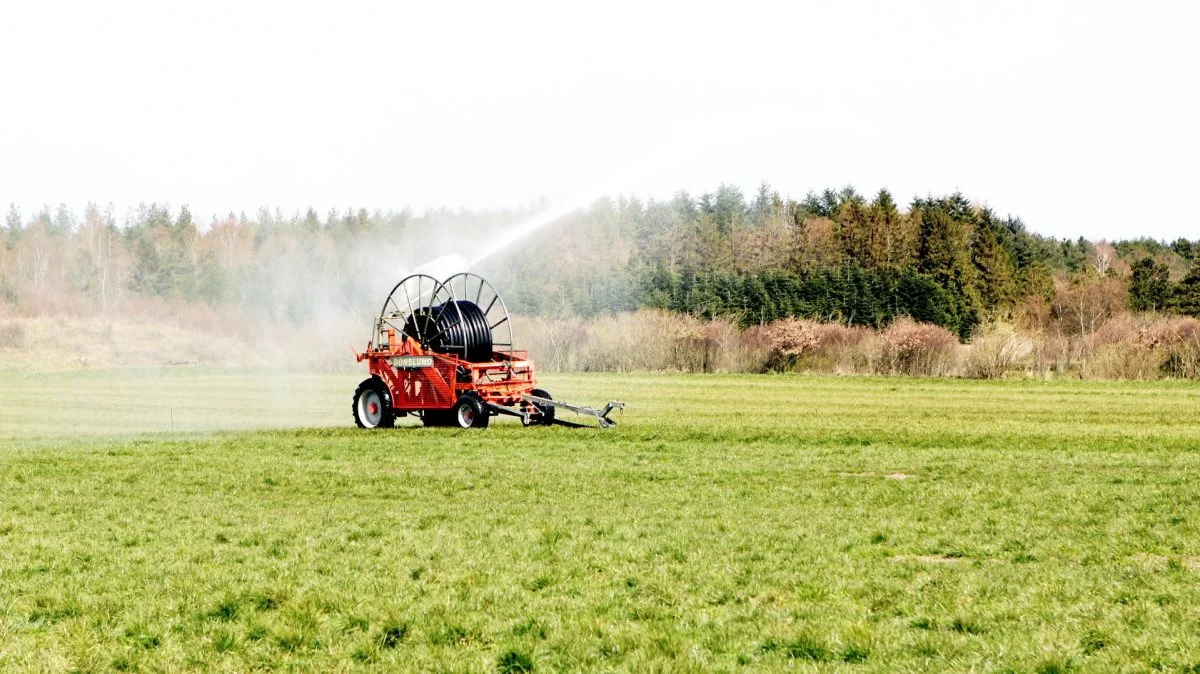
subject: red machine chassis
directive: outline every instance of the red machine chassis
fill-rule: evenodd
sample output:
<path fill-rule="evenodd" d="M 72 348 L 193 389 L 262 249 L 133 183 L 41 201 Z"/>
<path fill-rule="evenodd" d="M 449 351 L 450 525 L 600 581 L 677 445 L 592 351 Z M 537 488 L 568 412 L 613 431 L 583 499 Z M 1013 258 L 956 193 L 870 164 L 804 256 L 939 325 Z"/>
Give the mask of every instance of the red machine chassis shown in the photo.
<path fill-rule="evenodd" d="M 535 368 L 526 351 L 493 352 L 491 362 L 470 362 L 455 356 L 424 350 L 416 340 L 405 336 L 398 340 L 394 330 L 388 329 L 388 345 L 369 344 L 366 353 L 357 354 L 357 361 L 368 361 L 370 373 L 383 381 L 389 389 L 392 409 L 403 413 L 427 410 L 449 410 L 465 393 L 472 393 L 491 406 L 526 409 L 531 405 L 526 399 L 537 386 Z"/>

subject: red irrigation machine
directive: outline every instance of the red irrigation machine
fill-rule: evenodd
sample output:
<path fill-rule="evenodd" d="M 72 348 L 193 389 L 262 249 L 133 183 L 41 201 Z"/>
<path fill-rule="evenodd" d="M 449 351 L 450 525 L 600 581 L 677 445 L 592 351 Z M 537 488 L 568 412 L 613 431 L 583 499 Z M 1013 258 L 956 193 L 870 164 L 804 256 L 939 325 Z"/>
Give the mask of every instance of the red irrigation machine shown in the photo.
<path fill-rule="evenodd" d="M 534 364 L 526 351 L 515 350 L 510 318 L 504 301 L 489 282 L 474 273 L 459 273 L 443 281 L 424 274 L 409 275 L 395 286 L 385 302 L 366 352 L 357 355 L 358 362 L 367 361 L 371 376 L 357 387 L 352 406 L 355 423 L 362 428 L 391 428 L 398 417 L 417 415 L 425 426 L 445 426 L 463 428 L 486 428 L 492 416 L 508 415 L 520 418 L 524 425 L 598 426 L 603 429 L 616 425 L 609 413 L 625 406 L 621 401 L 610 401 L 601 409 L 555 402 L 547 391 L 538 388 Z M 556 418 L 556 410 L 569 410 L 594 423 L 584 424 Z"/>

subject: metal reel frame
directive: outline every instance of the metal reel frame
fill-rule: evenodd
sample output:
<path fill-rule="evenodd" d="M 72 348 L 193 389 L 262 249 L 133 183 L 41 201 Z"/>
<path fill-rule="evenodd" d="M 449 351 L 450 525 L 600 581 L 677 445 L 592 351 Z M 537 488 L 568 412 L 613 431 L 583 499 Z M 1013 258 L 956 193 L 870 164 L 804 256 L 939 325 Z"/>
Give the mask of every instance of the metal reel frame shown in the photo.
<path fill-rule="evenodd" d="M 513 361 L 514 342 L 511 319 L 504 300 L 492 284 L 481 276 L 472 272 L 461 272 L 448 277 L 442 284 L 453 299 L 470 301 L 477 305 L 483 313 L 492 334 L 492 351 L 505 354 L 509 362 Z"/>
<path fill-rule="evenodd" d="M 453 307 L 459 324 L 463 321 L 461 312 L 439 280 L 426 274 L 413 274 L 403 279 L 395 285 L 385 301 L 379 317 L 376 323 L 374 341 L 377 347 L 382 344 L 386 344 L 385 328 L 391 327 L 398 335 L 411 337 L 421 344 L 423 348 L 428 348 L 431 341 L 439 335 L 423 335 L 423 321 L 413 321 L 415 335 L 406 331 L 409 321 L 418 311 L 440 305 L 442 309 L 434 318 L 433 324 L 440 320 L 447 307 Z"/>

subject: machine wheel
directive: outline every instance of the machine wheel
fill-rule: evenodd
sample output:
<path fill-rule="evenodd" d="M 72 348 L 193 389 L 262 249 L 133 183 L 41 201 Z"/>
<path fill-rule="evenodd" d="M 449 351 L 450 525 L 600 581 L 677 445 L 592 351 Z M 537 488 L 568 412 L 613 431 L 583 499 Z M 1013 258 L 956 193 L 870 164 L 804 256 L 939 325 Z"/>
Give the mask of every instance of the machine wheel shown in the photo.
<path fill-rule="evenodd" d="M 395 413 L 391 405 L 390 393 L 383 381 L 376 377 L 372 377 L 360 383 L 355 392 L 352 405 L 353 416 L 357 426 L 365 429 L 380 428 L 390 428 L 394 426 Z"/>
<path fill-rule="evenodd" d="M 532 403 L 537 413 L 532 416 L 529 422 L 525 423 L 526 426 L 539 425 L 552 425 L 555 417 L 555 406 Z M 542 389 L 534 389 L 529 393 L 536 397 L 547 399 L 552 399 L 552 396 L 546 391 Z"/>
<path fill-rule="evenodd" d="M 490 420 L 490 414 L 478 397 L 471 395 L 463 395 L 451 411 L 451 425 L 460 428 L 487 428 Z"/>

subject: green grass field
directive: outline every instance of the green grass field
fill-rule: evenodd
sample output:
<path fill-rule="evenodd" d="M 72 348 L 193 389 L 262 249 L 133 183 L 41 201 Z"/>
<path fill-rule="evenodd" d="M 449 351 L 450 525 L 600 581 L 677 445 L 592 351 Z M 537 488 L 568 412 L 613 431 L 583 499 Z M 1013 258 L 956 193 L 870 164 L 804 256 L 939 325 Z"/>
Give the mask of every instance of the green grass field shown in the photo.
<path fill-rule="evenodd" d="M 359 377 L 182 370 L 0 374 L 0 670 L 173 670 L 698 671 L 833 669 L 848 671 L 1200 671 L 1200 386 L 1184 383 L 999 382 L 774 376 L 558 376 L 544 380 L 556 397 L 591 403 L 618 396 L 630 404 L 618 429 L 602 432 L 496 423 L 487 431 L 406 428 L 367 432 L 349 428 L 349 396 Z"/>

